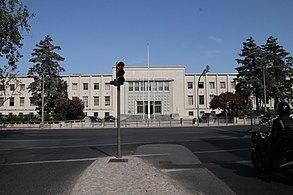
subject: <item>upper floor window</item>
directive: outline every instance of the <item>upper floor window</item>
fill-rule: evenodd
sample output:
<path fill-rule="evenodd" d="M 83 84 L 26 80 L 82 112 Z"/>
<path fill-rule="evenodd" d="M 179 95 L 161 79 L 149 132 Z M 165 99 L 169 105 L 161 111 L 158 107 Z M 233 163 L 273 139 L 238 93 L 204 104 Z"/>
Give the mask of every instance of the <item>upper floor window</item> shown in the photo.
<path fill-rule="evenodd" d="M 231 81 L 231 88 L 234 89 L 235 89 L 236 85 L 237 84 L 233 81 L 232 83 Z"/>
<path fill-rule="evenodd" d="M 136 82 L 134 83 L 135 87 L 135 91 L 139 91 L 139 82 Z"/>
<path fill-rule="evenodd" d="M 226 82 L 220 82 L 220 87 L 221 89 L 225 89 L 226 87 Z"/>
<path fill-rule="evenodd" d="M 10 84 L 10 91 L 15 91 L 15 84 Z"/>
<path fill-rule="evenodd" d="M 99 90 L 99 83 L 94 83 L 94 90 Z"/>
<path fill-rule="evenodd" d="M 105 90 L 110 90 L 110 84 L 109 83 L 105 83 Z"/>
<path fill-rule="evenodd" d="M 210 85 L 210 89 L 215 89 L 215 82 L 210 82 L 209 85 Z"/>
<path fill-rule="evenodd" d="M 169 91 L 169 82 L 164 82 L 164 89 L 165 91 Z"/>
<path fill-rule="evenodd" d="M 199 88 L 203 89 L 204 87 L 204 82 L 199 82 L 198 84 L 198 88 Z"/>
<path fill-rule="evenodd" d="M 193 82 L 188 82 L 187 85 L 188 89 L 193 89 Z"/>
<path fill-rule="evenodd" d="M 133 82 L 129 82 L 129 91 L 133 91 Z"/>
<path fill-rule="evenodd" d="M 105 96 L 105 106 L 110 106 L 110 96 Z"/>
<path fill-rule="evenodd" d="M 14 97 L 11 97 L 9 102 L 9 106 L 14 106 Z"/>
<path fill-rule="evenodd" d="M 25 91 L 25 84 L 20 84 L 20 91 Z"/>
<path fill-rule="evenodd" d="M 193 105 L 193 96 L 188 96 L 188 105 Z"/>
<path fill-rule="evenodd" d="M 20 106 L 23 107 L 25 103 L 25 98 L 24 97 L 20 97 Z"/>
<path fill-rule="evenodd" d="M 88 90 L 88 83 L 83 83 L 83 90 Z"/>
<path fill-rule="evenodd" d="M 77 90 L 78 88 L 78 84 L 76 83 L 72 83 L 72 90 Z"/>

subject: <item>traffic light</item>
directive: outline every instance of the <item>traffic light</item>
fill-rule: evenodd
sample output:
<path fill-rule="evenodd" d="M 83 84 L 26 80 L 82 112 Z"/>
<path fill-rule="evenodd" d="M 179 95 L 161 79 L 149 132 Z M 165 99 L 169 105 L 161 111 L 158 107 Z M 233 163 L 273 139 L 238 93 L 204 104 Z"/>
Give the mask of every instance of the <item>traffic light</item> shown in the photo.
<path fill-rule="evenodd" d="M 118 62 L 116 65 L 116 73 L 115 86 L 123 85 L 124 81 L 125 81 L 124 74 L 125 74 L 124 67 L 125 66 L 124 62 Z"/>

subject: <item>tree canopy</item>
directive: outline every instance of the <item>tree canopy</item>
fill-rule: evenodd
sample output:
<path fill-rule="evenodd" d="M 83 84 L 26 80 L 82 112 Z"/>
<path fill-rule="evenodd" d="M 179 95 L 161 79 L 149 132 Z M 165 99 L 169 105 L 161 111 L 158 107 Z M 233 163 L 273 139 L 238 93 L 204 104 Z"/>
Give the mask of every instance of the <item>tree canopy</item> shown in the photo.
<path fill-rule="evenodd" d="M 6 90 L 13 81 L 17 85 L 18 83 L 15 77 L 17 68 L 17 64 L 22 56 L 18 50 L 24 46 L 22 42 L 23 38 L 22 32 L 30 32 L 30 26 L 28 23 L 28 19 L 35 16 L 34 14 L 30 15 L 27 6 L 23 5 L 20 0 L 0 0 L 0 84 L 3 91 L 4 92 L 2 97 L 3 98 L 2 105 L 9 97 L 6 96 Z"/>
<path fill-rule="evenodd" d="M 243 44 L 243 48 L 239 54 L 240 58 L 235 60 L 241 65 L 235 69 L 239 72 L 236 79 L 236 93 L 245 98 L 246 102 L 251 95 L 255 96 L 256 100 L 256 104 L 257 110 L 264 106 L 265 89 L 266 91 L 266 99 L 274 98 L 276 103 L 281 99 L 287 99 L 288 101 L 292 101 L 292 86 L 293 82 L 292 77 L 293 72 L 292 67 L 293 63 L 292 58 L 289 54 L 284 48 L 277 43 L 277 38 L 270 36 L 267 40 L 266 44 L 260 46 L 256 44 L 252 37 L 248 38 Z"/>
<path fill-rule="evenodd" d="M 61 50 L 61 47 L 53 45 L 52 42 L 53 41 L 49 35 L 47 35 L 44 40 L 40 41 L 33 50 L 32 57 L 29 61 L 35 64 L 30 68 L 28 72 L 28 76 L 34 77 L 34 81 L 30 84 L 28 88 L 32 95 L 32 102 L 37 106 L 36 109 L 39 113 L 41 112 L 42 98 L 42 82 L 44 82 L 44 99 L 45 97 L 44 106 L 44 112 L 51 115 L 58 114 L 63 110 L 64 101 L 68 99 L 67 87 L 67 83 L 62 79 L 59 73 L 66 70 L 59 65 L 59 61 L 63 61 L 65 59 L 55 52 L 55 50 Z"/>

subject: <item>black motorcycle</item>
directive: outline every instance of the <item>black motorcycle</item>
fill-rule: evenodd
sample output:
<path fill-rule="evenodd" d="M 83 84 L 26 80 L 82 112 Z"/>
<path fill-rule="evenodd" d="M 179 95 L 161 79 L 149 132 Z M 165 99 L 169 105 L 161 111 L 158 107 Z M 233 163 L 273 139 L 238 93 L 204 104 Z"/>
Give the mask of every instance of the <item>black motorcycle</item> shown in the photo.
<path fill-rule="evenodd" d="M 271 132 L 271 124 L 269 121 L 268 123 L 264 123 L 260 124 L 260 126 L 256 131 L 252 131 L 251 138 L 252 142 L 251 157 L 252 163 L 256 170 L 261 171 L 265 170 L 264 169 L 265 157 L 267 151 L 266 150 L 267 145 L 270 140 Z M 279 169 L 288 169 L 293 168 L 293 144 L 290 144 L 283 149 L 281 156 L 282 156 L 274 165 L 274 169 L 278 170 Z"/>

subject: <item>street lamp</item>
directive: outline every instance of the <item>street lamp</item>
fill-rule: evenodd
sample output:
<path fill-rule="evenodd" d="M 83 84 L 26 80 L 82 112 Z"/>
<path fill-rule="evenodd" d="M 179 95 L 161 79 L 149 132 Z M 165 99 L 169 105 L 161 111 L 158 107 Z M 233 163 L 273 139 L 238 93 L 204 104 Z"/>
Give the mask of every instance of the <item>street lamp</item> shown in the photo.
<path fill-rule="evenodd" d="M 210 69 L 210 67 L 208 64 L 205 69 L 203 71 L 198 80 L 197 87 L 197 111 L 198 125 L 199 127 L 199 85 L 201 77 L 206 75 L 206 73 L 208 73 Z"/>

